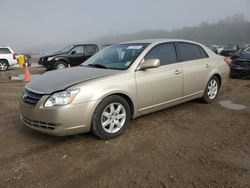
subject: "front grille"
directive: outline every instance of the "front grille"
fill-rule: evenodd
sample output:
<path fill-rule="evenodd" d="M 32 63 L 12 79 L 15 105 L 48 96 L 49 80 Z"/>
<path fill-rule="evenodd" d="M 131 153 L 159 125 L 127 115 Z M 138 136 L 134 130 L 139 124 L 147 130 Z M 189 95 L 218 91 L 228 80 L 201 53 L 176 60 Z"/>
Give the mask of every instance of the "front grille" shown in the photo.
<path fill-rule="evenodd" d="M 24 102 L 29 105 L 34 106 L 37 104 L 42 97 L 44 95 L 36 93 L 28 90 L 26 89 L 24 93 L 23 98 Z"/>
<path fill-rule="evenodd" d="M 56 126 L 55 124 L 42 122 L 38 121 L 33 121 L 23 116 L 21 116 L 21 118 L 25 124 L 29 125 L 30 126 L 36 127 L 37 128 L 41 128 L 45 129 L 54 130 Z"/>

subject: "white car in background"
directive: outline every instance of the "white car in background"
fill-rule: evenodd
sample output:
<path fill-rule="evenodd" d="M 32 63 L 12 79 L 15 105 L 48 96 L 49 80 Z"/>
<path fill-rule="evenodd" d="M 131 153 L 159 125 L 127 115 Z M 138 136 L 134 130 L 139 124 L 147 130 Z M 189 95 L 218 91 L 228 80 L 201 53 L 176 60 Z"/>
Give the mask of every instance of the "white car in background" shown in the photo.
<path fill-rule="evenodd" d="M 18 62 L 16 56 L 16 55 L 10 47 L 1 47 L 0 45 L 0 71 L 4 71 L 8 70 L 9 67 L 18 64 Z"/>
<path fill-rule="evenodd" d="M 224 47 L 222 46 L 217 46 L 217 54 L 219 54 L 223 51 Z"/>

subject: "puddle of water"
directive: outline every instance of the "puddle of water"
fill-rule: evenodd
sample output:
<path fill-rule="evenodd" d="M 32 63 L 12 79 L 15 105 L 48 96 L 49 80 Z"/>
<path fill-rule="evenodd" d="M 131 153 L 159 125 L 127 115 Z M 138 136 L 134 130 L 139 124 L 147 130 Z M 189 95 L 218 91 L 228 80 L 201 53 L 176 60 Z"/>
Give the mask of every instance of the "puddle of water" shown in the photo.
<path fill-rule="evenodd" d="M 225 101 L 220 101 L 219 104 L 224 107 L 232 110 L 243 110 L 247 108 L 245 105 L 239 104 L 233 104 L 232 101 L 228 100 L 223 100 Z"/>

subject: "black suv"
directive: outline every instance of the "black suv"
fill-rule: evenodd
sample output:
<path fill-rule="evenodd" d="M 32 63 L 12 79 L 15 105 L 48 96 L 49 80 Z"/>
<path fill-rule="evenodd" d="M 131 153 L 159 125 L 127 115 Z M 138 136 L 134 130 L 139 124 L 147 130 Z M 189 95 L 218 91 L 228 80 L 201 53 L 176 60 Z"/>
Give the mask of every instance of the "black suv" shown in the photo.
<path fill-rule="evenodd" d="M 39 64 L 42 65 L 49 70 L 55 69 L 59 69 L 67 67 L 70 65 L 71 66 L 76 66 L 81 64 L 82 63 L 94 54 L 99 50 L 97 45 L 95 44 L 76 44 L 78 45 L 73 45 L 65 47 L 64 49 L 57 52 L 51 55 L 41 57 L 39 60 Z"/>

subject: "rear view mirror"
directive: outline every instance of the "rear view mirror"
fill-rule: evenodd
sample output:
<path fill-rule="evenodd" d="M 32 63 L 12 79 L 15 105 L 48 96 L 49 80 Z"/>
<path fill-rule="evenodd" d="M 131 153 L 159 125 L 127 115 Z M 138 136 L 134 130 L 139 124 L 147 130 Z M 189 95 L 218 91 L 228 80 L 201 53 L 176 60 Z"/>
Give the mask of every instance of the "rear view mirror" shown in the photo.
<path fill-rule="evenodd" d="M 147 60 L 143 62 L 139 65 L 138 70 L 144 70 L 154 68 L 156 68 L 160 66 L 160 60 L 158 59 L 150 59 L 148 60 Z"/>
<path fill-rule="evenodd" d="M 71 55 L 77 54 L 75 53 L 77 52 L 73 50 L 71 53 Z"/>

